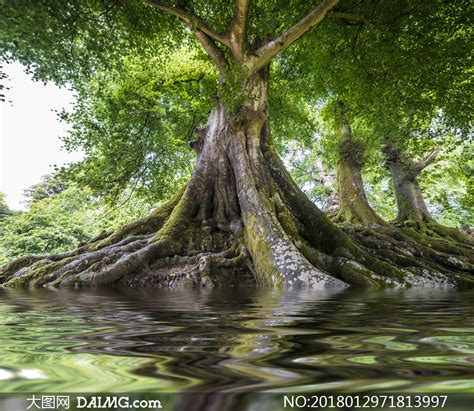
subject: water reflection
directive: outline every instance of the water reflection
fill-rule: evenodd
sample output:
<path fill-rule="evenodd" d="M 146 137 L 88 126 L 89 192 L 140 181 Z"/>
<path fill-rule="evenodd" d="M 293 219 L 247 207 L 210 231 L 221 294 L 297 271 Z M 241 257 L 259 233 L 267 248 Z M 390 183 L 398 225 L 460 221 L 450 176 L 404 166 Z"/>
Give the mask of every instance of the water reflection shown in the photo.
<path fill-rule="evenodd" d="M 368 292 L 346 290 L 338 293 L 260 289 L 179 290 L 127 291 L 59 291 L 51 290 L 25 291 L 0 290 L 0 392 L 235 392 L 318 392 L 330 390 L 353 392 L 394 390 L 408 392 L 426 391 L 474 392 L 474 303 L 474 293 L 437 290 L 411 290 Z"/>

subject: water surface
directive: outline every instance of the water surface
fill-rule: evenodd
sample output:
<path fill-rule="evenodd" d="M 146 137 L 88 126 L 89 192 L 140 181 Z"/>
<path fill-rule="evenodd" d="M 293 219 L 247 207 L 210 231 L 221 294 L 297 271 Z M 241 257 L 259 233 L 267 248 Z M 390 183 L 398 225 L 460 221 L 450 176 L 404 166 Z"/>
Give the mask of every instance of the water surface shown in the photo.
<path fill-rule="evenodd" d="M 334 294 L 308 291 L 286 291 L 266 289 L 120 291 L 108 290 L 61 291 L 51 290 L 25 291 L 0 290 L 0 393 L 60 392 L 285 392 L 407 392 L 474 393 L 474 292 L 449 290 L 409 290 L 370 292 L 347 290 Z"/>

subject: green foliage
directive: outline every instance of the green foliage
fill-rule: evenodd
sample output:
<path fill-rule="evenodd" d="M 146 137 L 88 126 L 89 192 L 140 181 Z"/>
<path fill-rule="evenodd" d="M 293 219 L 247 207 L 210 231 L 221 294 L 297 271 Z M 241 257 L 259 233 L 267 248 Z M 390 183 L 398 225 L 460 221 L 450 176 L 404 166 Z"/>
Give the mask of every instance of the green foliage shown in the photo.
<path fill-rule="evenodd" d="M 83 1 L 69 0 L 58 2 L 52 2 L 48 0 L 1 0 L 0 5 L 0 58 L 6 60 L 16 59 L 27 66 L 37 80 L 53 80 L 60 84 L 71 84 L 75 86 L 95 75 L 98 69 L 110 69 L 120 67 L 124 50 L 138 50 L 145 55 L 149 56 L 158 52 L 167 53 L 187 34 L 176 30 L 173 19 L 169 16 L 161 16 L 140 0 L 95 0 Z"/>
<path fill-rule="evenodd" d="M 271 133 L 275 144 L 280 153 L 284 154 L 288 152 L 295 141 L 301 142 L 307 148 L 312 145 L 313 136 L 320 126 L 315 118 L 310 101 L 305 94 L 301 92 L 301 89 L 295 88 L 293 82 L 286 78 L 279 60 L 272 64 L 270 76 L 269 105 Z"/>
<path fill-rule="evenodd" d="M 306 147 L 300 142 L 295 141 L 287 144 L 285 156 L 284 157 L 285 163 L 295 181 L 310 199 L 316 203 L 320 208 L 326 211 L 333 210 L 337 203 L 337 189 L 335 172 L 331 169 L 323 158 L 319 141 L 316 135 L 316 142 L 312 145 Z"/>
<path fill-rule="evenodd" d="M 474 192 L 473 188 L 474 170 L 474 145 L 472 142 L 468 145 L 457 144 L 453 140 L 440 155 L 436 162 L 424 171 L 421 176 L 420 182 L 424 194 L 433 211 L 440 223 L 450 226 L 459 226 L 463 224 L 471 227 L 474 226 Z"/>
<path fill-rule="evenodd" d="M 28 199 L 28 203 L 33 203 L 60 193 L 67 188 L 67 182 L 61 175 L 57 174 L 49 174 L 42 177 L 40 183 L 35 184 L 25 190 L 24 189 L 24 194 Z"/>
<path fill-rule="evenodd" d="M 11 214 L 11 211 L 5 201 L 5 197 L 4 193 L 0 192 L 0 221 L 1 221 L 7 216 Z"/>
<path fill-rule="evenodd" d="M 62 112 L 60 117 L 71 125 L 71 132 L 64 139 L 65 147 L 70 150 L 82 149 L 85 154 L 85 161 L 63 170 L 69 178 L 93 189 L 96 194 L 106 195 L 110 199 L 116 200 L 129 185 L 134 186 L 134 192 L 146 198 L 158 200 L 169 195 L 189 177 L 195 159 L 187 144 L 194 138 L 193 132 L 195 127 L 205 122 L 212 103 L 211 90 L 216 87 L 216 76 L 213 68 L 198 51 L 188 48 L 176 54 L 170 59 L 146 59 L 141 56 L 129 56 L 124 62 L 124 70 L 100 72 L 89 84 L 88 89 L 79 95 L 74 110 L 70 113 Z"/>
<path fill-rule="evenodd" d="M 363 177 L 366 193 L 369 203 L 376 213 L 386 221 L 390 221 L 396 218 L 397 214 L 397 207 L 393 189 L 393 182 L 389 170 L 384 167 L 383 159 L 379 155 L 375 162 L 374 159 L 363 169 Z"/>
<path fill-rule="evenodd" d="M 48 197 L 33 203 L 28 211 L 12 215 L 2 221 L 2 253 L 5 259 L 10 259 L 28 254 L 46 254 L 57 253 L 72 249 L 80 242 L 88 239 L 91 235 L 84 227 L 86 216 L 83 209 L 84 196 L 80 190 L 74 189 L 63 191 L 55 197 Z"/>
<path fill-rule="evenodd" d="M 441 107 L 445 123 L 449 126 L 465 130 L 469 129 L 471 105 L 470 93 L 472 77 L 470 60 L 472 31 L 471 2 L 462 0 L 447 2 L 440 0 L 421 2 L 414 0 L 396 1 L 371 1 L 343 3 L 344 11 L 367 18 L 367 23 L 327 18 L 320 30 L 314 30 L 300 40 L 286 56 L 293 80 L 313 94 L 314 99 L 334 96 L 346 102 L 354 116 L 362 116 L 380 136 L 399 133 L 405 129 L 408 134 L 433 117 Z M 311 54 L 305 51 L 312 47 Z"/>
<path fill-rule="evenodd" d="M 32 187 L 27 191 L 34 194 L 26 211 L 11 213 L 4 218 L 0 220 L 0 264 L 25 255 L 36 254 L 42 255 L 60 253 L 72 250 L 81 243 L 85 242 L 102 232 L 116 230 L 125 224 L 147 215 L 151 210 L 150 204 L 133 196 L 130 190 L 126 191 L 120 199 L 118 205 L 113 207 L 108 206 L 94 196 L 90 189 L 70 185 L 57 192 L 46 195 L 43 190 L 45 182 L 58 181 L 58 177 L 54 175 L 44 177 L 42 182 Z"/>

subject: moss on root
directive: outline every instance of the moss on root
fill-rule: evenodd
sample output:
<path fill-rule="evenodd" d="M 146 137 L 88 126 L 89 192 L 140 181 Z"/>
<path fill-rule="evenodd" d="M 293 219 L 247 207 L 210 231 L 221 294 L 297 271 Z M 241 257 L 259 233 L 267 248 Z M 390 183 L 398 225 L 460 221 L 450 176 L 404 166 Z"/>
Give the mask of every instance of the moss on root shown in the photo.
<path fill-rule="evenodd" d="M 257 284 L 263 286 L 282 286 L 284 281 L 284 280 L 271 263 L 271 246 L 260 231 L 256 221 L 257 220 L 256 216 L 244 216 L 244 218 L 247 222 L 244 235 L 245 243 L 247 244 L 251 254 L 253 265 L 258 273 L 256 280 Z"/>
<path fill-rule="evenodd" d="M 47 278 L 48 274 L 64 266 L 75 259 L 75 257 L 69 257 L 63 259 L 59 261 L 53 261 L 45 259 L 36 262 L 32 265 L 25 270 L 27 270 L 24 274 L 16 276 L 7 281 L 4 285 L 13 288 L 18 288 L 27 286 L 34 287 L 44 282 Z"/>
<path fill-rule="evenodd" d="M 474 249 L 467 250 L 463 244 L 459 249 L 460 244 L 452 244 L 454 248 L 449 251 L 458 250 L 455 254 L 450 253 L 445 249 L 441 251 L 428 246 L 433 240 L 417 232 L 413 236 L 413 229 L 405 229 L 390 227 L 366 227 L 362 229 L 355 227 L 345 227 L 346 232 L 353 237 L 356 242 L 369 252 L 374 254 L 378 260 L 384 260 L 392 266 L 396 266 L 401 271 L 406 273 L 406 280 L 413 285 L 435 285 L 471 287 L 474 273 Z M 406 235 L 408 230 L 410 235 Z"/>
<path fill-rule="evenodd" d="M 147 233 L 151 233 L 158 230 L 165 224 L 182 197 L 185 189 L 183 186 L 172 198 L 159 207 L 149 215 L 126 225 L 122 228 L 114 233 L 110 233 L 106 236 L 102 235 L 92 240 L 88 243 L 78 249 L 78 252 L 88 252 L 95 251 L 114 244 L 128 237 L 139 235 Z"/>

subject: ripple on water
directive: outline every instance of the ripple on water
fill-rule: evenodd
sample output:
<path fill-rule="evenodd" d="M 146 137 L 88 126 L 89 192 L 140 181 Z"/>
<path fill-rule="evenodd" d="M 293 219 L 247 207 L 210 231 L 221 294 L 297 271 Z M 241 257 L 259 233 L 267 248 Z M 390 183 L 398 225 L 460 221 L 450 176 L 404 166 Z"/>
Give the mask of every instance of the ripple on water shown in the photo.
<path fill-rule="evenodd" d="M 308 392 L 343 390 L 356 392 L 392 390 L 442 392 L 474 391 L 474 324 L 474 293 L 450 290 L 361 292 L 348 290 L 336 293 L 258 289 L 239 290 L 156 290 L 152 292 L 86 291 L 0 291 L 0 391 L 5 392 L 106 392 L 235 391 Z"/>

